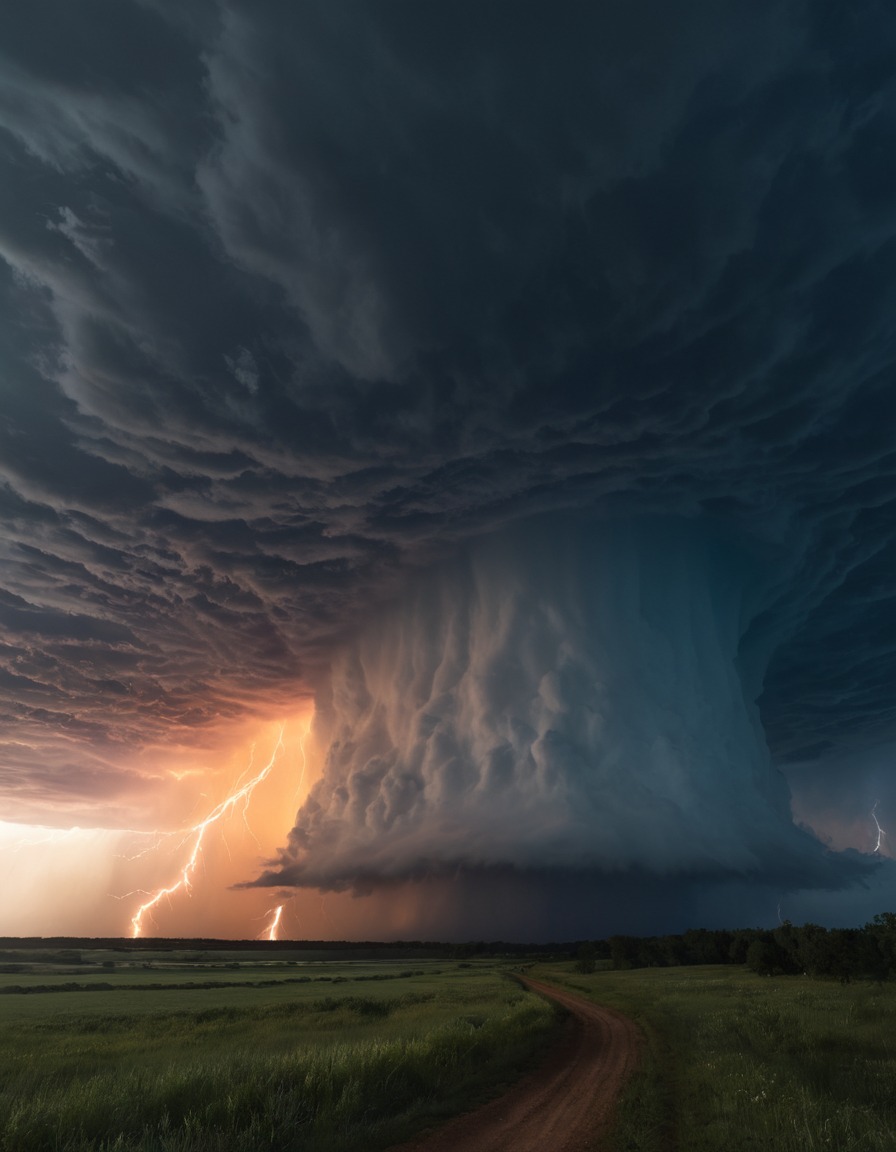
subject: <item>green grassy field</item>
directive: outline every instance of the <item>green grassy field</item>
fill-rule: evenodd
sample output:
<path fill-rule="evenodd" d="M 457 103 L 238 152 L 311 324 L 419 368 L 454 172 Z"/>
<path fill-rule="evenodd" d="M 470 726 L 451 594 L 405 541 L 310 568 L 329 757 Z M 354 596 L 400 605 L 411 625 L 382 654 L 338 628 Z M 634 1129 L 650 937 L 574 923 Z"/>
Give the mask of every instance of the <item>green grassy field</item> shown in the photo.
<path fill-rule="evenodd" d="M 183 1152 L 321 1152 L 386 1146 L 496 1085 L 512 1080 L 542 1047 L 557 1019 L 551 1008 L 504 977 L 494 963 L 410 962 L 279 963 L 248 958 L 236 968 L 182 966 L 169 957 L 96 970 L 86 965 L 54 972 L 41 964 L 3 976 L 3 986 L 27 989 L 0 994 L 0 1149 L 4 1152 Z M 81 986 L 50 991 L 54 981 Z M 105 987 L 85 991 L 96 980 Z"/>
<path fill-rule="evenodd" d="M 640 1023 L 648 1038 L 644 1064 L 622 1099 L 614 1152 L 768 1152 L 895 1152 L 896 1140 L 896 984 L 855 983 L 847 986 L 795 976 L 770 979 L 728 967 L 667 968 L 579 975 L 567 964 L 535 966 L 531 974 L 566 985 L 600 1002 L 615 1006 Z"/>
<path fill-rule="evenodd" d="M 386 1147 L 514 1078 L 541 1051 L 557 1019 L 554 1011 L 504 976 L 499 961 L 304 961 L 243 951 L 212 956 L 145 951 L 122 959 L 86 952 L 77 964 L 41 955 L 16 957 L 0 975 L 0 1152 L 335 1152 Z M 767 978 L 729 967 L 666 968 L 580 975 L 569 963 L 536 965 L 530 972 L 622 1009 L 641 1024 L 647 1037 L 644 1063 L 621 1100 L 612 1152 L 895 1152 L 896 1142 L 896 984 L 843 985 L 797 977 Z"/>

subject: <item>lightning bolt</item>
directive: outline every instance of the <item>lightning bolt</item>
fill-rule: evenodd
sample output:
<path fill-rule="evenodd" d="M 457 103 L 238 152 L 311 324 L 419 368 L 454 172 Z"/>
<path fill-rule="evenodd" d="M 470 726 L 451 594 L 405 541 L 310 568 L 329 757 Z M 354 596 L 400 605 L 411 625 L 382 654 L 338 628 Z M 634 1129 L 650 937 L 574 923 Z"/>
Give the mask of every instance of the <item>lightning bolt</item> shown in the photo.
<path fill-rule="evenodd" d="M 60 840 L 71 837 L 78 833 L 81 829 L 47 829 L 43 835 L 36 836 L 20 835 L 13 844 L 3 845 L 1 850 L 17 853 L 26 848 L 58 843 Z"/>
<path fill-rule="evenodd" d="M 273 918 L 263 934 L 267 940 L 272 941 L 279 939 L 277 934 L 281 919 L 283 910 L 283 905 L 281 904 L 274 909 L 269 911 Z"/>
<path fill-rule="evenodd" d="M 44 828 L 38 828 L 42 835 L 28 835 L 20 834 L 13 843 L 0 845 L 0 851 L 18 853 L 24 849 L 59 843 L 67 839 L 71 839 L 83 834 L 102 832 L 126 833 L 133 837 L 158 836 L 159 834 L 136 829 L 120 829 L 86 828 L 75 827 L 66 829 Z M 116 854 L 116 858 L 131 860 L 143 855 L 158 847 L 160 839 L 155 845 L 132 856 Z M 0 830 L 17 826 L 0 821 Z"/>
<path fill-rule="evenodd" d="M 291 905 L 295 898 L 295 893 L 286 896 L 283 892 L 276 894 L 282 899 L 282 903 L 275 907 L 267 909 L 263 916 L 270 918 L 265 927 L 255 938 L 261 940 L 275 941 L 279 939 L 279 932 L 283 925 L 283 917 L 287 904 Z"/>
<path fill-rule="evenodd" d="M 200 858 L 204 836 L 208 828 L 219 821 L 241 804 L 244 820 L 254 790 L 271 772 L 279 754 L 284 750 L 283 738 L 284 728 L 281 727 L 275 747 L 266 765 L 255 775 L 239 786 L 203 820 L 191 828 L 182 843 L 187 843 L 192 836 L 193 844 L 187 861 L 181 870 L 180 878 L 169 886 L 156 889 L 147 901 L 141 904 L 131 919 L 132 938 L 139 938 L 143 930 L 143 918 L 153 910 L 163 900 L 182 890 L 189 895 L 193 886 L 191 882 Z M 246 775 L 247 769 L 240 779 Z"/>
<path fill-rule="evenodd" d="M 875 800 L 871 813 L 872 818 L 875 824 L 877 833 L 877 841 L 874 850 L 874 854 L 880 853 L 882 842 L 886 835 L 877 818 L 876 811 L 879 804 L 879 800 Z"/>
<path fill-rule="evenodd" d="M 116 853 L 114 858 L 131 862 L 140 859 L 157 851 L 165 840 L 179 834 L 178 832 L 163 833 L 155 832 L 141 832 L 133 833 L 136 835 L 154 838 L 154 842 L 143 849 L 133 854 Z"/>

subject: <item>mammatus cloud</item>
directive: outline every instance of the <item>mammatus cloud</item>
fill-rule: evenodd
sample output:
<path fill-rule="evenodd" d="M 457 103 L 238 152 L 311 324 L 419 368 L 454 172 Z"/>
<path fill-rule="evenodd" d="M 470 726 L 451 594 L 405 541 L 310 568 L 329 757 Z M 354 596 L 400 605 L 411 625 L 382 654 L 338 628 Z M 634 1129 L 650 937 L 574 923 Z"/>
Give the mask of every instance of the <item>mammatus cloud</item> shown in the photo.
<path fill-rule="evenodd" d="M 78 7 L 48 1 L 0 14 L 0 561 L 0 790 L 19 814 L 108 802 L 132 809 L 154 777 L 133 764 L 247 716 L 279 716 L 314 690 L 335 733 L 357 722 L 367 733 L 350 752 L 341 733 L 314 813 L 304 809 L 283 865 L 333 883 L 424 868 L 431 848 L 447 866 L 490 856 L 521 867 L 633 861 L 659 868 L 814 869 L 802 837 L 787 827 L 785 799 L 754 784 L 772 765 L 837 763 L 894 739 L 896 471 L 892 434 L 892 321 L 896 276 L 894 18 L 870 6 L 691 1 L 675 14 L 651 0 L 610 11 L 576 2 L 515 5 L 512 18 L 482 4 L 288 4 L 273 0 L 182 5 L 94 0 Z M 605 523 L 678 525 L 690 575 L 658 633 L 626 601 L 573 600 L 591 623 L 581 631 L 556 582 L 537 565 L 542 519 L 561 516 L 571 537 L 619 542 Z M 415 732 L 428 696 L 411 682 L 399 709 L 383 655 L 365 699 L 342 701 L 336 690 L 376 634 L 379 605 L 404 596 L 391 628 L 424 665 L 442 666 L 429 633 L 460 645 L 472 664 L 454 669 L 453 707 L 484 694 L 471 730 L 438 712 L 431 743 Z M 507 629 L 495 587 L 480 625 L 503 636 L 499 665 L 519 668 L 519 695 L 500 704 L 480 671 L 488 642 L 469 623 L 472 572 L 488 586 L 490 538 L 520 566 Z M 655 679 L 666 650 L 726 621 L 725 645 L 689 684 L 678 727 L 656 718 L 675 708 Z M 655 743 L 640 748 L 648 837 L 610 777 L 611 748 L 628 763 L 639 709 Z M 722 583 L 706 549 L 719 524 L 750 568 Z M 568 578 L 643 570 L 627 543 L 617 561 L 575 558 Z M 505 773 L 508 805 L 538 853 L 498 828 L 494 793 Z M 708 767 L 724 759 L 722 726 L 693 711 L 701 698 L 733 725 L 727 778 Z M 641 653 L 624 682 L 624 643 L 603 633 L 617 611 Z M 595 686 L 602 736 L 580 734 L 588 686 Z M 472 777 L 471 790 L 452 793 L 453 756 Z M 696 831 L 684 860 L 670 847 L 690 820 Z M 714 603 L 723 591 L 742 600 L 737 622 Z M 448 822 L 428 842 L 439 789 Z M 712 812 L 731 813 L 735 838 L 714 827 Z M 541 593 L 560 621 L 550 632 Z M 619 810 L 613 834 L 600 814 Z"/>

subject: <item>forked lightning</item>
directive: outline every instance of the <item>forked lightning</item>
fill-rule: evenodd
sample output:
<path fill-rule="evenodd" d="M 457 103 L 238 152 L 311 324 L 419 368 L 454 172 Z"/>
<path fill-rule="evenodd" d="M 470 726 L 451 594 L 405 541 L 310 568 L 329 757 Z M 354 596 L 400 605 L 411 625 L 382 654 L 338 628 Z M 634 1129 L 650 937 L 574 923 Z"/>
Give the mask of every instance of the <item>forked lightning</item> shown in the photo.
<path fill-rule="evenodd" d="M 182 890 L 189 894 L 191 890 L 191 880 L 200 858 L 203 840 L 206 830 L 235 809 L 242 802 L 244 816 L 254 790 L 272 771 L 279 753 L 284 750 L 282 726 L 275 747 L 267 764 L 252 778 L 240 786 L 214 809 L 204 820 L 190 829 L 184 841 L 194 838 L 189 858 L 181 871 L 180 878 L 170 886 L 159 888 L 137 910 L 131 920 L 132 938 L 140 938 L 143 928 L 143 918 L 163 900 Z M 275 932 L 279 915 L 270 930 Z"/>

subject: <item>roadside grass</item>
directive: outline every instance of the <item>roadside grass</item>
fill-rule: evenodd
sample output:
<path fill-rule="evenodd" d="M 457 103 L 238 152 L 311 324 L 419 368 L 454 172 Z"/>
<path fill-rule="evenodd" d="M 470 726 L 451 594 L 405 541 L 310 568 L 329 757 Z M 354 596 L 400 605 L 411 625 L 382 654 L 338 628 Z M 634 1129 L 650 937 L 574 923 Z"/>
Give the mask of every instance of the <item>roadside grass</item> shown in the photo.
<path fill-rule="evenodd" d="M 767 978 L 738 969 L 711 966 L 577 974 L 570 965 L 543 965 L 532 971 L 624 1012 L 641 1025 L 647 1037 L 645 1060 L 619 1103 L 614 1152 L 663 1152 L 672 1147 L 694 1152 L 894 1152 L 896 1142 L 896 985 L 861 983 L 843 985 L 801 977 Z"/>
<path fill-rule="evenodd" d="M 545 1043 L 557 1018 L 552 1007 L 501 976 L 494 965 L 466 969 L 447 963 L 425 975 L 385 981 L 383 975 L 400 973 L 405 966 L 382 964 L 355 981 L 227 989 L 9 994 L 0 998 L 0 1150 L 6 1152 L 283 1152 L 338 1152 L 386 1147 L 518 1075 Z M 37 1002 L 52 1002 L 53 1014 L 21 1012 Z M 229 1003 L 209 1003 L 208 996 L 229 998 Z"/>

